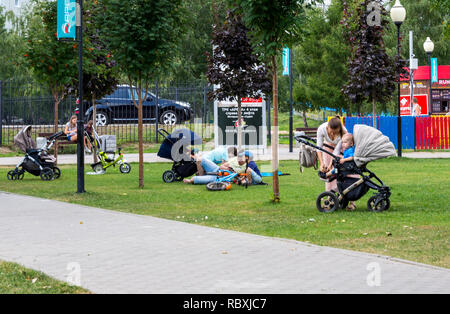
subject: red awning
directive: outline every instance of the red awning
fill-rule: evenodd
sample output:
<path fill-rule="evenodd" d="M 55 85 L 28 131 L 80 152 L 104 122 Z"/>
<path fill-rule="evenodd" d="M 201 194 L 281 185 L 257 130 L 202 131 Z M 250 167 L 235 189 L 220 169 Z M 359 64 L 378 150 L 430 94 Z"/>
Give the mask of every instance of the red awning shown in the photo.
<path fill-rule="evenodd" d="M 429 80 L 429 66 L 419 66 L 417 70 L 414 71 L 414 80 Z M 450 79 L 450 65 L 443 65 L 439 66 L 438 64 L 438 80 Z M 402 79 L 402 81 L 406 81 L 410 79 L 408 79 Z"/>

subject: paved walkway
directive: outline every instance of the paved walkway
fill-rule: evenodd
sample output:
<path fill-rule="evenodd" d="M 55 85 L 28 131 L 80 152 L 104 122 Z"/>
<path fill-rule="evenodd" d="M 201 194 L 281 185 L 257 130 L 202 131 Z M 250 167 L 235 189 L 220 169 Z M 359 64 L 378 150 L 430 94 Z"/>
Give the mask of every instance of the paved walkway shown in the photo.
<path fill-rule="evenodd" d="M 450 152 L 403 152 L 403 157 L 410 158 L 450 158 Z M 294 147 L 293 151 L 291 154 L 287 145 L 280 145 L 279 152 L 279 160 L 298 160 L 299 156 L 298 152 L 298 148 Z M 58 157 L 58 164 L 62 165 L 65 164 L 77 164 L 77 158 L 76 154 L 70 154 L 64 155 L 60 154 Z M 4 157 L 0 159 L 0 166 L 9 166 L 16 165 L 21 161 L 22 157 Z M 155 162 L 170 162 L 169 160 L 158 157 L 156 153 L 144 153 L 144 162 L 152 163 Z M 272 160 L 271 149 L 269 149 L 264 152 L 259 152 L 259 154 L 255 154 L 255 160 L 264 161 Z M 138 154 L 125 154 L 125 159 L 129 162 L 138 162 L 139 158 Z M 85 160 L 86 164 L 92 163 L 93 159 L 92 155 L 86 155 Z"/>
<path fill-rule="evenodd" d="M 0 192 L 0 259 L 19 263 L 27 267 L 42 271 L 60 280 L 80 281 L 82 286 L 96 293 L 181 293 L 192 294 L 223 293 L 450 293 L 450 270 L 374 255 L 312 245 L 291 240 L 278 239 L 206 227 L 151 217 L 128 214 L 24 196 Z"/>

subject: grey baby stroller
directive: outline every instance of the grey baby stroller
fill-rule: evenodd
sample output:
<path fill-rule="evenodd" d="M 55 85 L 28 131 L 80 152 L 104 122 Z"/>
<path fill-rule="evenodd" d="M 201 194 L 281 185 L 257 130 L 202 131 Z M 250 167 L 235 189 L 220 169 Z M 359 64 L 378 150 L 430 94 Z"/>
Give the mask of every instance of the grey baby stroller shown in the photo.
<path fill-rule="evenodd" d="M 6 177 L 10 180 L 22 180 L 24 177 L 25 171 L 35 176 L 39 176 L 44 181 L 48 181 L 60 178 L 61 172 L 59 168 L 55 166 L 56 160 L 53 155 L 48 155 L 48 150 L 53 146 L 55 142 L 60 136 L 64 136 L 64 132 L 59 132 L 52 135 L 46 140 L 46 144 L 41 148 L 37 149 L 36 143 L 31 136 L 31 126 L 25 126 L 14 138 L 14 143 L 26 154 L 15 169 L 8 172 Z"/>
<path fill-rule="evenodd" d="M 359 200 L 371 189 L 377 191 L 373 196 L 369 198 L 367 205 L 369 211 L 376 212 L 381 212 L 390 208 L 390 188 L 383 183 L 375 174 L 365 167 L 371 161 L 395 155 L 396 151 L 394 145 L 390 142 L 389 138 L 385 136 L 377 129 L 364 125 L 355 125 L 353 133 L 355 149 L 354 161 L 349 161 L 341 164 L 339 157 L 316 145 L 314 140 L 302 134 L 296 135 L 295 138 L 299 143 L 309 146 L 328 154 L 333 158 L 333 165 L 337 171 L 336 176 L 330 180 L 337 180 L 338 191 L 329 191 L 321 193 L 317 198 L 316 203 L 317 209 L 322 212 L 332 212 L 340 208 L 346 208 L 349 202 Z M 359 178 L 353 177 L 349 177 L 349 175 L 358 175 Z"/>

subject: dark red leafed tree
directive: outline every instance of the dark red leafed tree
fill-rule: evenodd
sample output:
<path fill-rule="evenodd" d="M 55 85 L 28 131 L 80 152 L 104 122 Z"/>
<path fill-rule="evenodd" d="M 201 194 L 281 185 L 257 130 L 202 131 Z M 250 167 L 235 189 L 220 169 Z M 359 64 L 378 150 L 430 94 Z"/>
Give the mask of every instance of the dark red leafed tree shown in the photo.
<path fill-rule="evenodd" d="M 208 63 L 208 70 L 206 75 L 210 83 L 218 86 L 209 96 L 222 102 L 224 100 L 237 101 L 238 105 L 237 142 L 239 151 L 242 144 L 242 112 L 241 103 L 243 97 L 249 97 L 258 98 L 263 96 L 270 92 L 271 83 L 267 69 L 254 52 L 248 37 L 248 30 L 243 23 L 241 17 L 229 11 L 224 25 L 214 27 L 212 43 L 213 47 L 213 56 L 207 53 Z"/>

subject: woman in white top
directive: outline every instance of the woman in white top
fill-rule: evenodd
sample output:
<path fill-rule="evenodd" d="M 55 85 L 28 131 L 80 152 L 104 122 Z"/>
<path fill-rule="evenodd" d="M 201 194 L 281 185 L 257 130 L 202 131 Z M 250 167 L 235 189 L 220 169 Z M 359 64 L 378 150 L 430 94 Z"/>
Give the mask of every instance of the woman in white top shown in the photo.
<path fill-rule="evenodd" d="M 70 119 L 68 123 L 66 124 L 64 132 L 66 134 L 68 141 L 72 142 L 76 142 L 77 140 L 77 116 L 75 115 L 73 115 Z"/>
<path fill-rule="evenodd" d="M 347 130 L 344 125 L 343 125 L 339 116 L 336 116 L 319 126 L 317 130 L 317 145 L 325 150 L 331 152 L 335 155 L 340 155 L 339 149 L 340 145 L 339 144 L 343 135 L 347 133 Z M 320 166 L 320 171 L 327 173 L 329 171 L 333 168 L 333 163 L 332 165 L 333 158 L 329 155 L 318 150 L 318 158 Z M 325 190 L 329 191 L 333 190 L 338 191 L 336 179 L 331 182 L 325 182 Z M 356 209 L 355 208 L 354 202 L 351 202 L 348 209 L 352 210 Z"/>

